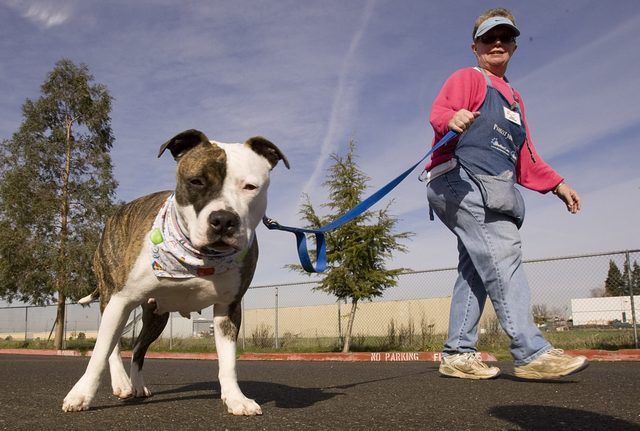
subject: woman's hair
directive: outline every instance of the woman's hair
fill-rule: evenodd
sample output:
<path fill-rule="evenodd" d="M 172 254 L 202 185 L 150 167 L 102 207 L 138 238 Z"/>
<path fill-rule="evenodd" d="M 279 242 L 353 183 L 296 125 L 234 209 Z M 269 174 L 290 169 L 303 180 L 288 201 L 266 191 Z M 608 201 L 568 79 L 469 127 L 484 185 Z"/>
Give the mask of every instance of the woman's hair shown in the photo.
<path fill-rule="evenodd" d="M 472 34 L 472 38 L 475 39 L 475 35 L 477 31 L 479 26 L 486 20 L 492 17 L 499 16 L 504 17 L 508 19 L 516 26 L 515 18 L 511 11 L 505 8 L 493 8 L 486 11 L 477 18 L 475 22 Z"/>

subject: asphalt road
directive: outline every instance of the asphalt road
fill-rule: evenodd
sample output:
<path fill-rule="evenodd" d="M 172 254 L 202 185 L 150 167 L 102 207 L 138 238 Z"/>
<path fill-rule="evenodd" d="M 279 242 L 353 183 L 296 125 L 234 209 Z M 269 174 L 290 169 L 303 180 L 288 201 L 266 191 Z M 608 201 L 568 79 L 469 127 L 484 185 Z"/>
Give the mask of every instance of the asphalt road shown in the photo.
<path fill-rule="evenodd" d="M 217 376 L 217 362 L 185 360 L 146 360 L 145 365 L 146 383 L 155 396 L 141 401 L 120 401 L 111 395 L 107 372 L 90 411 L 75 413 L 61 412 L 62 399 L 84 371 L 88 359 L 75 357 L 43 357 L 0 355 L 0 430 L 173 430 L 477 430 L 640 430 L 640 362 L 595 362 L 582 373 L 553 382 L 524 382 L 513 377 L 513 366 L 509 363 L 497 363 L 504 370 L 501 378 L 489 381 L 471 381 L 441 377 L 437 371 L 437 364 L 429 362 L 395 362 L 377 363 L 240 361 L 238 367 L 241 389 L 263 407 L 263 417 L 233 417 L 223 408 Z"/>

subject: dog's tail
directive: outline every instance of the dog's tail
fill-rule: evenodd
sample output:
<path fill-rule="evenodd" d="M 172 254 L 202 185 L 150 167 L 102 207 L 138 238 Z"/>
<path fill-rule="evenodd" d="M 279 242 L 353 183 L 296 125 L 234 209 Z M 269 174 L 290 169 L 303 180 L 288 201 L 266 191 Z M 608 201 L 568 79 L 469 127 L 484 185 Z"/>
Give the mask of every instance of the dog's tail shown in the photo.
<path fill-rule="evenodd" d="M 77 303 L 86 306 L 88 305 L 100 296 L 99 290 L 95 289 L 92 293 L 78 300 Z"/>

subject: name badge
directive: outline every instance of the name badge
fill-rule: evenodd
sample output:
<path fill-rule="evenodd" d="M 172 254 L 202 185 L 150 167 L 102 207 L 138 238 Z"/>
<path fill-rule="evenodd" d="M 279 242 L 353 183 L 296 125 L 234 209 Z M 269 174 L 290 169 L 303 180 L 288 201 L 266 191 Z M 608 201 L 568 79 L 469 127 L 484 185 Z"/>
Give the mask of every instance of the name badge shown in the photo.
<path fill-rule="evenodd" d="M 506 107 L 503 107 L 504 111 L 505 117 L 507 120 L 520 126 L 521 124 L 520 114 L 517 112 L 511 110 Z"/>

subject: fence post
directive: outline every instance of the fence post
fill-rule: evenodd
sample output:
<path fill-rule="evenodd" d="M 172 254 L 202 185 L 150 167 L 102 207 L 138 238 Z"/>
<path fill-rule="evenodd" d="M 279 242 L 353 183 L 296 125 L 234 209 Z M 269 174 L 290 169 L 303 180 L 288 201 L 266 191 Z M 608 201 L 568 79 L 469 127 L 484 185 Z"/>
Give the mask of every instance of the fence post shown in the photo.
<path fill-rule="evenodd" d="M 339 298 L 337 302 L 338 306 L 338 341 L 340 348 L 342 348 L 343 340 L 342 334 L 341 315 L 341 301 Z"/>
<path fill-rule="evenodd" d="M 27 340 L 28 332 L 28 307 L 25 307 L 25 335 L 24 339 L 26 343 Z"/>
<path fill-rule="evenodd" d="M 68 323 L 68 319 L 69 311 L 67 305 L 67 301 L 65 297 L 65 302 L 64 307 L 65 305 L 64 328 L 62 344 L 62 348 L 63 350 L 67 348 L 67 337 Z"/>
<path fill-rule="evenodd" d="M 170 313 L 170 319 L 169 317 L 170 323 L 170 333 L 169 348 L 170 352 L 173 348 L 173 313 Z"/>
<path fill-rule="evenodd" d="M 638 347 L 638 340 L 637 325 L 635 307 L 634 295 L 631 274 L 632 270 L 629 252 L 630 251 L 626 251 L 625 254 L 627 269 L 627 281 L 629 288 L 630 301 L 632 316 L 632 320 L 634 339 L 634 343 L 636 350 Z"/>
<path fill-rule="evenodd" d="M 275 348 L 279 350 L 279 345 L 278 326 L 278 296 L 279 288 L 275 286 L 275 339 Z"/>

